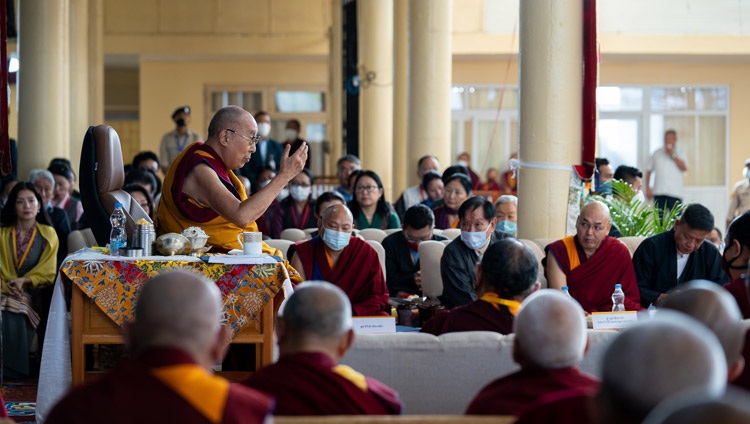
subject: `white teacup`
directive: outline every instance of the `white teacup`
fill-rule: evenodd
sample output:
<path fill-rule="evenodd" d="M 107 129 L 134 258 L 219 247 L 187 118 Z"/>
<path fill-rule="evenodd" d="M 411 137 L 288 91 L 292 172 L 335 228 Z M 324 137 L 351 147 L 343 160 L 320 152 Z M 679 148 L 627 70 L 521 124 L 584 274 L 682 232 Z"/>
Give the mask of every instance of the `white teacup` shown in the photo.
<path fill-rule="evenodd" d="M 243 232 L 238 235 L 238 241 L 242 248 L 244 255 L 258 255 L 262 254 L 262 232 Z"/>

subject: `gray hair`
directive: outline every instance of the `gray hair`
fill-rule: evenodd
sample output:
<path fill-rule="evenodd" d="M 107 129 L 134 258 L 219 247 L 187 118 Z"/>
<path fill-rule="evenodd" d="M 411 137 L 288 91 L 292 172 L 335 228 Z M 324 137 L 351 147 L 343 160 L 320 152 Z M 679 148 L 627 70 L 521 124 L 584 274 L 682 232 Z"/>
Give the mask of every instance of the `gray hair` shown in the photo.
<path fill-rule="evenodd" d="M 236 124 L 243 116 L 248 115 L 253 116 L 239 106 L 231 105 L 223 108 L 217 111 L 212 118 L 209 124 L 208 131 L 208 137 L 216 137 L 223 130 L 235 126 Z"/>
<path fill-rule="evenodd" d="M 331 283 L 323 281 L 309 281 L 301 284 L 284 305 L 284 309 L 279 311 L 279 318 L 283 320 L 285 332 L 293 336 L 312 336 L 323 339 L 329 339 L 339 337 L 352 328 L 352 313 L 350 301 L 342 289 Z"/>
<path fill-rule="evenodd" d="M 30 172 L 28 179 L 28 182 L 34 184 L 41 179 L 45 179 L 51 182 L 53 189 L 55 185 L 54 175 L 50 171 L 43 169 L 35 169 Z"/>
<path fill-rule="evenodd" d="M 518 203 L 518 199 L 516 196 L 512 195 L 501 195 L 496 201 L 494 205 L 496 209 L 499 208 L 500 205 L 505 204 L 512 204 L 517 207 Z"/>

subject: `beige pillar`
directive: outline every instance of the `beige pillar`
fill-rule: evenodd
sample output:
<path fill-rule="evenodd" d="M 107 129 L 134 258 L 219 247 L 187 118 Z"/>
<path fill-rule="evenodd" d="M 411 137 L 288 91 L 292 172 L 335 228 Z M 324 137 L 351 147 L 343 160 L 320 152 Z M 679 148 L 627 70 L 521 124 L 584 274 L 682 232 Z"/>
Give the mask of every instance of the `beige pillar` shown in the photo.
<path fill-rule="evenodd" d="M 103 0 L 88 0 L 89 6 L 89 40 L 88 53 L 89 80 L 88 89 L 89 125 L 98 125 L 104 123 L 104 64 L 103 43 L 104 23 Z"/>
<path fill-rule="evenodd" d="M 84 135 L 89 125 L 89 65 L 89 25 L 88 8 L 89 0 L 70 0 L 70 143 L 70 159 L 74 170 L 78 175 L 81 148 Z"/>
<path fill-rule="evenodd" d="M 406 162 L 409 168 L 413 169 L 419 158 L 428 154 L 436 155 L 442 164 L 450 164 L 451 140 L 451 122 L 450 95 L 452 79 L 452 57 L 451 22 L 452 4 L 451 0 L 410 0 L 408 13 L 409 21 L 408 123 L 408 153 Z M 417 184 L 417 175 L 413 172 L 407 172 L 408 185 Z"/>
<path fill-rule="evenodd" d="M 538 165 L 521 168 L 519 179 L 519 237 L 531 239 L 542 238 L 562 238 L 565 234 L 570 171 L 543 168 L 547 166 L 571 166 L 580 162 L 581 147 L 582 65 L 582 0 L 561 1 L 557 0 L 527 0 L 520 2 L 520 161 Z"/>
<path fill-rule="evenodd" d="M 392 192 L 392 171 L 393 103 L 393 0 L 357 0 L 359 72 L 361 82 L 360 101 L 360 153 L 363 168 L 375 171 L 380 177 L 383 183 L 386 200 L 393 201 Z"/>
<path fill-rule="evenodd" d="M 342 156 L 343 146 L 343 130 L 342 132 L 343 120 L 342 114 L 343 82 L 342 45 L 343 19 L 342 0 L 332 0 L 332 24 L 330 36 L 329 75 L 329 89 L 331 94 L 331 98 L 329 102 L 329 126 L 328 131 L 330 143 L 330 152 L 324 167 L 326 175 L 336 175 L 335 162 Z"/>
<path fill-rule="evenodd" d="M 408 84 L 408 12 L 409 0 L 394 0 L 394 69 L 393 142 L 393 170 L 394 200 L 407 186 L 407 175 L 414 170 L 414 165 L 407 163 L 408 152 L 407 147 L 408 98 L 407 94 Z"/>
<path fill-rule="evenodd" d="M 70 135 L 68 42 L 69 38 L 69 2 L 65 0 L 50 1 L 44 0 L 23 0 L 18 3 L 20 23 L 19 44 L 19 59 L 21 64 L 18 77 L 19 117 L 18 142 L 19 158 L 19 177 L 25 179 L 31 169 L 47 167 L 53 157 L 70 157 L 69 140 Z"/>

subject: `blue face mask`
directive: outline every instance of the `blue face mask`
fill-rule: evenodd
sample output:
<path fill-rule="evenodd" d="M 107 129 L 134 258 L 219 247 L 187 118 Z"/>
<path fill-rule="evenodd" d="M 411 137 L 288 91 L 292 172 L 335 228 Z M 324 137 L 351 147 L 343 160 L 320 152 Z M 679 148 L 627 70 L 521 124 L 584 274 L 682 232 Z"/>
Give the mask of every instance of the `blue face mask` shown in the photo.
<path fill-rule="evenodd" d="M 485 231 L 475 232 L 462 231 L 460 236 L 462 240 L 466 246 L 473 250 L 478 250 L 487 243 L 488 238 L 487 238 L 486 229 Z"/>
<path fill-rule="evenodd" d="M 598 193 L 601 195 L 606 196 L 612 195 L 613 192 L 613 188 L 610 180 L 599 185 L 598 189 Z"/>
<path fill-rule="evenodd" d="M 498 222 L 496 225 L 496 230 L 505 233 L 513 235 L 517 232 L 517 223 L 512 221 L 506 220 L 505 220 Z"/>
<path fill-rule="evenodd" d="M 339 251 L 345 248 L 349 243 L 351 233 L 347 232 L 341 232 L 325 228 L 323 233 L 322 238 L 325 243 L 330 249 L 335 251 Z"/>

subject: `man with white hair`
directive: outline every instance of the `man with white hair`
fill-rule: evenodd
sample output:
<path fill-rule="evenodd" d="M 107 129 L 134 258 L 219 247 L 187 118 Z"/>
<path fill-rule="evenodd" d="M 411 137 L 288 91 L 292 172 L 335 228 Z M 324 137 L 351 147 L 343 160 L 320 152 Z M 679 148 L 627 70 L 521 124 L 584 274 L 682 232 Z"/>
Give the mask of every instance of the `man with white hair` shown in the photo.
<path fill-rule="evenodd" d="M 500 195 L 494 204 L 496 211 L 496 230 L 510 235 L 515 237 L 517 232 L 517 208 L 518 200 L 516 196 L 510 195 Z"/>
<path fill-rule="evenodd" d="M 218 287 L 211 281 L 201 275 L 188 271 L 170 271 L 153 278 L 143 286 L 136 306 L 135 320 L 124 325 L 125 342 L 132 359 L 123 360 L 115 369 L 93 383 L 75 388 L 55 406 L 46 422 L 50 423 L 155 422 L 203 423 L 210 422 L 262 423 L 271 410 L 272 402 L 270 398 L 256 391 L 211 374 L 212 365 L 221 361 L 229 339 L 228 329 L 221 325 L 222 299 Z"/>
<path fill-rule="evenodd" d="M 597 410 L 594 414 L 600 423 L 641 423 L 651 410 L 668 397 L 693 390 L 700 390 L 710 395 L 717 396 L 722 394 L 726 387 L 727 368 L 721 346 L 712 332 L 692 318 L 680 313 L 669 311 L 659 311 L 654 318 L 636 324 L 622 332 L 607 349 L 603 361 L 602 384 L 595 403 Z"/>
<path fill-rule="evenodd" d="M 330 283 L 313 281 L 302 284 L 280 310 L 276 329 L 280 356 L 277 362 L 254 373 L 244 384 L 276 398 L 275 415 L 376 415 L 399 414 L 402 408 L 396 392 L 378 381 L 367 377 L 344 365 L 337 365 L 338 360 L 343 357 L 353 343 L 354 335 L 352 328 L 351 307 L 348 297 L 341 289 Z"/>
<path fill-rule="evenodd" d="M 55 182 L 54 176 L 50 171 L 43 169 L 34 169 L 29 174 L 28 181 L 34 185 L 42 197 L 44 203 L 44 207 L 50 219 L 51 226 L 54 228 L 60 244 L 58 248 L 57 256 L 58 266 L 68 254 L 67 247 L 67 239 L 71 229 L 67 212 L 60 208 L 53 206 L 52 201 L 54 196 Z"/>
<path fill-rule="evenodd" d="M 575 388 L 594 394 L 600 382 L 595 377 L 582 372 L 578 368 L 588 347 L 588 339 L 584 314 L 580 306 L 572 299 L 555 290 L 541 290 L 528 297 L 523 303 L 514 323 L 515 336 L 513 353 L 514 359 L 521 367 L 520 371 L 496 380 L 483 388 L 470 404 L 466 413 L 472 415 L 510 415 L 521 416 L 539 398 L 549 394 Z"/>

